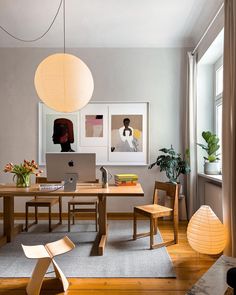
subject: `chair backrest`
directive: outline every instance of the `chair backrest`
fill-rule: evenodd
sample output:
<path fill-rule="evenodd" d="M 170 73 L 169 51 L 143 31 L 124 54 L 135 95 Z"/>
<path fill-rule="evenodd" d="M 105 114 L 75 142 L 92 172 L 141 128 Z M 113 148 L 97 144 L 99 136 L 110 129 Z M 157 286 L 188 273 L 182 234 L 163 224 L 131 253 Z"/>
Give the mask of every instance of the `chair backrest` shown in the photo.
<path fill-rule="evenodd" d="M 87 181 L 84 183 L 99 183 L 99 179 L 94 180 L 96 181 Z"/>
<path fill-rule="evenodd" d="M 47 177 L 37 176 L 36 178 L 36 182 L 37 184 L 42 183 L 52 183 L 52 182 L 47 180 Z M 96 181 L 89 181 L 86 183 L 99 183 L 99 179 L 94 180 Z M 53 181 L 53 183 L 61 183 L 61 181 Z"/>
<path fill-rule="evenodd" d="M 40 184 L 45 183 L 52 183 L 52 182 L 47 180 L 47 177 L 37 176 L 35 180 L 36 184 L 39 184 L 42 183 Z M 53 181 L 53 183 L 61 183 L 61 181 Z M 35 196 L 34 199 L 36 200 L 41 197 Z"/>
<path fill-rule="evenodd" d="M 87 181 L 84 183 L 93 184 L 99 183 L 99 179 L 94 180 L 96 181 Z M 71 197 L 74 199 L 77 197 L 75 196 Z M 88 200 L 89 200 L 89 198 L 85 198 Z M 93 196 L 92 198 L 94 198 Z"/>
<path fill-rule="evenodd" d="M 174 211 L 177 210 L 178 210 L 178 202 L 179 190 L 179 186 L 178 184 L 162 182 L 156 181 L 155 184 L 154 189 L 153 200 L 153 204 L 158 204 L 158 193 L 159 191 L 163 191 L 166 192 L 166 195 L 173 199 L 173 207 Z"/>

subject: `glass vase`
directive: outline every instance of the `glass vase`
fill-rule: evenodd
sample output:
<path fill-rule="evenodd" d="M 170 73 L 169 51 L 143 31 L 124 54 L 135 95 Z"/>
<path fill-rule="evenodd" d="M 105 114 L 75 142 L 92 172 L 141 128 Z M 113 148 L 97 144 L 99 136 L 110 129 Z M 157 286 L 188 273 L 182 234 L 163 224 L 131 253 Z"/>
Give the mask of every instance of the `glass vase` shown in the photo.
<path fill-rule="evenodd" d="M 30 187 L 31 182 L 31 178 L 30 176 L 32 175 L 28 174 L 17 174 L 15 175 L 16 179 L 16 186 L 19 187 Z"/>

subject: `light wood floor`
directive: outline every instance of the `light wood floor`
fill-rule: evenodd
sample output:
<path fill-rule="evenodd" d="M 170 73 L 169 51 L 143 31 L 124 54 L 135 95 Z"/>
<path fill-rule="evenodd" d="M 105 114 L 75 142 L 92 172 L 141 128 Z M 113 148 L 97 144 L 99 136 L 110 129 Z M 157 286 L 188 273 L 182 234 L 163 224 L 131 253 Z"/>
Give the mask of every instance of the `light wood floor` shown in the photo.
<path fill-rule="evenodd" d="M 177 275 L 176 279 L 171 279 L 135 278 L 129 279 L 125 278 L 111 279 L 104 278 L 96 279 L 85 279 L 77 278 L 69 279 L 70 283 L 70 287 L 65 293 L 58 289 L 58 283 L 56 280 L 48 279 L 45 280 L 41 294 L 45 295 L 58 294 L 65 294 L 72 295 L 76 294 L 83 295 L 99 295 L 104 294 L 115 295 L 120 294 L 124 295 L 149 294 L 161 295 L 184 294 L 208 269 L 214 262 L 218 258 L 210 256 L 197 254 L 196 252 L 191 249 L 187 242 L 186 235 L 187 222 L 181 222 L 179 229 L 179 244 L 177 245 L 169 246 L 167 249 L 172 259 L 175 269 Z M 13 295 L 21 295 L 26 294 L 25 290 L 28 279 L 26 278 L 18 278 L 16 279 L 0 279 L 0 294 Z M 168 238 L 172 234 L 171 225 L 169 221 L 164 221 L 159 225 L 163 238 Z"/>

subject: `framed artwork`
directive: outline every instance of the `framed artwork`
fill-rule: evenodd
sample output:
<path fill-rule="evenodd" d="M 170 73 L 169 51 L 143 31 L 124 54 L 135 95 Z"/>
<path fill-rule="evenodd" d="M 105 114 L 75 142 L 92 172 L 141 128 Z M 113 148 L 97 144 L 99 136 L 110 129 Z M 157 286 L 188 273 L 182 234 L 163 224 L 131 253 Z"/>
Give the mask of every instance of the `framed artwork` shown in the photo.
<path fill-rule="evenodd" d="M 78 120 L 78 113 L 59 113 L 49 108 L 45 105 L 43 103 L 39 103 L 39 139 L 38 158 L 39 165 L 45 165 L 45 156 L 46 152 L 74 152 L 78 151 L 78 139 L 79 135 Z"/>
<path fill-rule="evenodd" d="M 106 147 L 108 139 L 108 105 L 92 103 L 83 108 L 80 112 L 81 139 L 80 144 L 83 147 L 91 147 L 95 146 Z"/>
<path fill-rule="evenodd" d="M 60 113 L 52 110 L 42 103 L 39 103 L 39 132 L 38 161 L 40 165 L 45 165 L 45 152 L 69 152 L 96 153 L 96 159 L 97 165 L 148 165 L 148 103 L 109 103 L 97 102 L 95 103 L 90 103 L 80 111 L 72 113 Z"/>
<path fill-rule="evenodd" d="M 126 103 L 125 106 L 121 104 L 112 104 L 109 109 L 109 128 L 110 132 L 109 141 L 109 162 L 124 164 L 128 162 L 129 163 L 140 164 L 144 164 L 148 162 L 147 155 L 147 104 L 143 103 L 135 104 L 130 103 Z"/>

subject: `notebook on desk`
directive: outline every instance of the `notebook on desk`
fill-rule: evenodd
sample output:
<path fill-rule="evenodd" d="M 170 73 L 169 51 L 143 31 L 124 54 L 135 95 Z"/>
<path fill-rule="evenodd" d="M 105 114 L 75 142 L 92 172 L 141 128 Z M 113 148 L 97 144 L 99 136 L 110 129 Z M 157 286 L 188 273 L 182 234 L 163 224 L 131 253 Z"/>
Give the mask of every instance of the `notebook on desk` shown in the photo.
<path fill-rule="evenodd" d="M 44 184 L 39 184 L 39 191 L 47 191 L 64 190 L 64 184 L 62 183 L 42 183 Z M 99 183 L 77 183 L 77 186 L 78 188 L 83 187 L 99 187 Z"/>
<path fill-rule="evenodd" d="M 64 190 L 64 185 L 61 183 L 42 183 L 44 184 L 39 184 L 39 191 L 49 191 L 60 190 Z"/>

